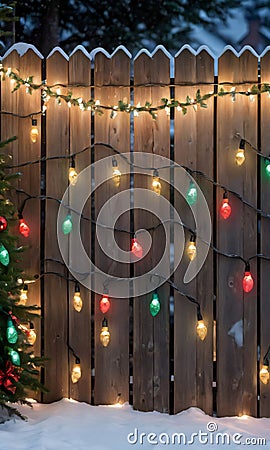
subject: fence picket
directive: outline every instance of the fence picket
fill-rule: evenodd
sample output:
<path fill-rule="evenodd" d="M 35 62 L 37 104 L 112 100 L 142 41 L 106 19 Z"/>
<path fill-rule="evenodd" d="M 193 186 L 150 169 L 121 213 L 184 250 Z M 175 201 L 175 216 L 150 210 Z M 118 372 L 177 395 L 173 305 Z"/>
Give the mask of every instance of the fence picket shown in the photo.
<path fill-rule="evenodd" d="M 70 396 L 79 401 L 91 402 L 91 300 L 91 292 L 80 284 L 80 289 L 83 306 L 80 312 L 76 311 L 73 307 L 73 300 L 75 289 L 74 283 L 69 283 L 69 337 L 70 345 L 80 359 L 82 374 L 80 382 L 73 384 L 70 380 Z M 91 163 L 91 111 L 80 111 L 79 115 L 77 108 L 71 107 L 70 112 L 70 153 L 78 152 L 87 147 L 89 148 L 83 153 L 75 157 L 74 161 L 76 170 L 79 173 Z M 69 59 L 69 83 L 91 85 L 91 63 L 89 59 L 79 48 Z M 87 254 L 91 257 L 91 226 L 88 221 L 83 221 L 81 236 Z M 78 87 L 71 90 L 74 97 L 88 100 L 91 96 L 91 88 Z M 86 217 L 91 217 L 91 203 L 89 198 L 83 212 Z M 81 256 L 73 252 L 70 256 L 70 263 L 76 267 L 76 259 Z M 70 372 L 75 361 L 70 351 L 69 368 Z"/>
<path fill-rule="evenodd" d="M 110 298 L 110 284 L 107 285 L 108 291 L 112 306 L 106 315 L 112 340 L 107 348 L 103 347 L 100 341 L 100 334 L 102 322 L 104 317 L 99 308 L 99 302 L 102 295 L 95 294 L 95 376 L 94 399 L 95 404 L 113 404 L 119 401 L 124 402 L 129 401 L 129 299 Z M 130 59 L 124 51 L 120 50 L 109 59 L 101 52 L 96 54 L 95 59 L 94 79 L 95 85 L 95 99 L 99 100 L 101 104 L 117 105 L 119 100 L 129 101 L 130 94 L 128 88 L 117 87 L 117 85 L 128 85 L 130 74 Z M 95 115 L 95 142 L 110 144 L 119 151 L 124 152 L 129 151 L 130 145 L 130 130 L 129 115 L 118 113 L 114 119 L 110 119 L 110 111 L 105 111 L 102 116 Z M 95 204 L 96 218 L 102 205 L 115 194 L 129 188 L 129 176 L 122 175 L 119 188 L 115 186 L 112 178 L 98 188 L 95 194 Z M 99 248 L 99 244 L 96 239 L 95 246 L 95 264 L 105 272 L 118 277 L 130 277 L 129 265 L 118 264 L 106 256 Z M 115 240 L 121 248 L 128 251 L 130 246 L 130 237 L 128 233 L 115 232 Z M 101 145 L 95 145 L 95 161 L 115 154 Z M 117 222 L 117 226 L 126 230 L 130 227 L 128 211 Z M 113 83 L 115 87 L 105 86 Z M 111 169 L 108 178 L 113 174 Z M 109 240 L 106 247 L 110 248 Z M 116 159 L 120 162 L 116 154 Z"/>
<path fill-rule="evenodd" d="M 15 135 L 19 138 L 7 147 L 8 153 L 12 155 L 12 164 L 18 164 L 37 159 L 39 159 L 41 154 L 41 138 L 40 133 L 36 143 L 32 143 L 30 138 L 31 122 L 31 117 L 21 119 L 4 116 L 2 119 L 2 140 Z M 40 203 L 39 199 L 30 199 L 25 205 L 23 212 L 24 218 L 30 228 L 30 234 L 27 238 L 20 235 L 19 231 L 14 229 L 14 233 L 19 236 L 19 244 L 27 247 L 27 251 L 22 256 L 22 260 L 21 265 L 25 274 L 33 276 L 40 273 Z M 29 96 L 23 88 L 17 93 L 10 95 L 10 80 L 6 79 L 2 84 L 4 89 L 2 97 L 2 109 L 23 115 L 27 115 L 34 111 L 37 112 L 40 110 L 40 97 L 38 92 L 34 92 Z M 29 49 L 20 59 L 15 50 L 4 60 L 4 64 L 19 69 L 20 76 L 27 77 L 30 71 L 33 76 L 36 83 L 41 83 L 41 60 L 38 55 Z M 23 174 L 16 183 L 16 188 L 26 191 L 28 194 L 31 185 L 31 195 L 36 196 L 40 195 L 40 163 L 33 166 L 26 166 L 19 169 L 14 168 L 14 172 L 20 172 Z M 27 304 L 41 306 L 40 291 L 40 282 L 29 284 Z M 35 319 L 34 324 L 37 336 L 37 339 L 33 349 L 36 354 L 41 354 L 41 325 L 40 320 Z M 18 194 L 13 196 L 19 210 L 26 198 L 24 194 Z M 41 130 L 40 116 L 35 116 L 38 121 L 39 134 Z M 35 393 L 30 394 L 36 397 Z"/>
<path fill-rule="evenodd" d="M 186 298 L 175 292 L 175 312 L 174 319 L 175 339 L 174 362 L 174 408 L 175 412 L 197 404 L 208 413 L 212 410 L 212 385 L 213 371 L 212 352 L 213 280 L 213 256 L 210 250 L 206 261 L 201 271 L 191 283 L 187 285 L 183 284 L 183 277 L 188 261 L 185 250 L 183 258 L 179 267 L 175 272 L 174 279 L 177 285 L 182 286 L 182 291 L 196 296 L 201 306 L 203 317 L 208 328 L 208 336 L 202 343 L 196 335 L 196 307 L 188 302 Z M 175 112 L 174 146 L 175 150 L 174 159 L 178 163 L 203 172 L 211 178 L 213 177 L 213 100 L 208 103 L 208 110 L 196 110 L 189 108 L 185 116 L 180 112 Z M 214 83 L 213 59 L 207 52 L 203 51 L 197 56 L 188 49 L 184 49 L 175 59 L 175 82 L 184 84 L 195 83 L 197 86 L 176 86 L 175 91 L 175 99 L 185 101 L 187 95 L 194 99 L 199 88 L 202 94 L 211 91 L 211 85 L 200 85 L 200 83 Z M 196 228 L 189 207 L 184 199 L 175 195 L 175 206 L 181 213 L 181 220 L 192 228 Z M 194 176 L 207 200 L 209 210 L 212 216 L 213 208 L 213 186 L 201 177 Z M 190 233 L 186 232 L 186 247 L 191 237 Z"/>
<path fill-rule="evenodd" d="M 169 402 L 169 385 L 170 381 L 169 370 L 169 306 L 170 292 L 169 285 L 165 284 L 158 289 L 158 293 L 161 307 L 158 315 L 153 318 L 150 313 L 149 309 L 152 293 L 138 297 L 134 299 L 134 329 L 133 404 L 135 408 L 145 411 L 154 409 L 163 412 L 168 412 L 170 407 Z M 147 112 L 141 113 L 134 121 L 134 151 L 139 152 L 153 153 L 152 164 L 155 168 L 155 155 L 165 156 L 170 159 L 170 120 L 163 109 L 154 122 Z M 167 55 L 160 49 L 150 58 L 145 52 L 138 56 L 134 62 L 134 85 L 144 83 L 161 83 L 168 84 L 170 80 L 170 61 Z M 152 249 L 142 260 L 135 263 L 134 276 L 146 273 L 156 265 L 159 260 L 166 244 L 164 232 L 160 227 L 151 232 L 152 240 Z M 139 103 L 143 106 L 147 100 L 154 104 L 161 104 L 161 98 L 170 98 L 169 87 L 134 87 L 134 105 Z M 157 220 L 146 211 L 141 211 L 134 210 L 134 225 L 135 231 L 141 228 L 150 228 L 157 225 Z M 146 180 L 144 175 L 135 175 L 134 185 L 135 189 L 134 200 L 136 205 L 136 188 L 140 187 L 151 190 L 152 177 L 153 173 L 150 173 Z M 159 205 L 160 212 L 159 217 L 170 217 L 169 209 L 161 208 L 160 200 L 158 196 L 153 200 Z M 169 200 L 169 186 L 162 182 L 162 195 Z"/>
<path fill-rule="evenodd" d="M 269 261 L 261 260 L 260 267 L 260 278 L 261 282 L 260 291 L 260 370 L 263 364 L 263 359 L 270 345 L 269 314 L 270 316 L 269 293 L 270 286 L 269 271 Z M 261 150 L 264 156 L 269 156 L 269 147 L 270 131 L 268 126 L 270 117 L 269 106 L 269 99 L 267 94 L 261 95 L 261 125 L 260 129 L 261 141 Z M 261 195 L 261 209 L 265 212 L 269 214 L 270 197 L 269 184 L 269 177 L 267 177 L 265 170 L 265 160 L 260 158 Z M 260 394 L 260 417 L 270 417 L 269 386 L 259 382 Z M 261 253 L 265 255 L 270 255 L 269 223 L 269 219 L 261 217 Z M 261 83 L 269 83 L 270 75 L 270 52 L 268 51 L 261 59 Z"/>
<path fill-rule="evenodd" d="M 67 270 L 62 265 L 52 261 L 46 261 L 45 271 L 57 272 L 61 276 L 51 275 L 45 275 L 44 288 L 44 353 L 49 359 L 45 367 L 45 383 L 50 392 L 44 395 L 44 402 L 50 402 L 68 396 L 68 375 L 68 350 L 67 346 L 68 300 L 68 284 L 65 278 L 60 278 L 67 276 Z M 69 109 L 65 101 L 59 106 L 56 99 L 51 99 L 48 104 L 46 119 L 46 131 L 47 157 L 58 155 L 68 156 L 69 152 Z M 61 200 L 68 183 L 68 160 L 47 160 L 46 173 L 46 195 Z M 45 233 L 45 259 L 61 260 L 57 239 L 57 214 L 59 206 L 58 201 L 46 200 Z M 47 71 L 46 75 L 48 84 L 68 83 L 68 60 L 57 50 L 47 58 Z"/>
<path fill-rule="evenodd" d="M 257 286 L 256 271 L 256 258 L 251 263 L 251 268 L 255 281 L 255 288 L 248 294 L 243 294 L 242 282 L 245 266 L 241 260 L 218 256 L 217 281 L 218 285 L 217 298 L 217 408 L 218 415 L 230 415 L 243 414 L 256 415 L 257 400 L 256 396 L 257 320 L 256 290 Z M 235 162 L 235 156 L 239 143 L 239 138 L 234 135 L 238 133 L 256 146 L 257 134 L 257 98 L 252 104 L 248 96 L 237 96 L 235 103 L 230 96 L 218 98 L 217 123 L 217 176 L 220 183 L 237 192 L 248 201 L 256 206 L 257 197 L 256 174 L 256 155 L 246 146 L 246 159 L 243 165 L 238 167 Z M 232 210 L 230 218 L 225 221 L 217 217 L 217 242 L 218 248 L 227 253 L 238 254 L 247 259 L 256 253 L 257 228 L 256 212 L 244 205 L 229 193 Z M 219 59 L 219 83 L 232 83 L 243 82 L 242 90 L 248 90 L 245 81 L 257 83 L 257 58 L 247 50 L 239 58 L 228 49 Z M 222 202 L 222 191 L 218 189 L 217 193 L 218 205 Z"/>

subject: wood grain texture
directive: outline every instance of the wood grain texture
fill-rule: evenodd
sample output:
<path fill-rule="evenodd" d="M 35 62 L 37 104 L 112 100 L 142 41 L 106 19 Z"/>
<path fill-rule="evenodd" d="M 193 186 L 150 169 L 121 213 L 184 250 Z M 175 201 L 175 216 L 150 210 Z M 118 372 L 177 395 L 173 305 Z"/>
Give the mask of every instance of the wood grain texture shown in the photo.
<path fill-rule="evenodd" d="M 31 117 L 24 119 L 20 119 L 8 116 L 2 116 L 1 125 L 1 140 L 9 138 L 14 135 L 17 136 L 17 141 L 7 146 L 6 151 L 12 155 L 12 164 L 19 164 L 39 159 L 41 154 L 41 138 L 40 133 L 41 129 L 40 116 L 36 116 L 38 121 L 39 135 L 37 142 L 33 144 L 30 139 L 31 121 Z M 30 227 L 31 231 L 28 238 L 23 237 L 19 232 L 18 227 L 12 231 L 19 237 L 19 244 L 27 247 L 22 256 L 21 266 L 24 273 L 33 276 L 40 273 L 40 199 L 32 199 L 26 203 L 23 212 L 24 219 Z M 14 112 L 22 115 L 26 115 L 40 110 L 40 92 L 36 91 L 29 95 L 23 86 L 18 92 L 11 94 L 12 82 L 6 76 L 6 81 L 2 82 L 2 99 L 1 110 Z M 19 70 L 20 77 L 25 78 L 32 75 L 36 83 L 41 83 L 41 59 L 31 50 L 29 50 L 20 58 L 15 50 L 3 62 L 4 66 L 13 68 L 12 70 Z M 22 172 L 20 178 L 15 182 L 14 186 L 29 193 L 34 196 L 40 195 L 40 164 L 30 166 L 26 166 L 19 169 L 14 168 L 14 172 Z M 34 305 L 41 306 L 40 291 L 40 285 L 39 282 L 29 285 L 27 305 Z M 40 320 L 35 319 L 34 324 L 37 335 L 37 339 L 33 349 L 36 355 L 41 355 L 41 325 Z M 19 210 L 25 198 L 25 195 L 12 193 L 12 198 Z M 39 399 L 41 398 L 31 391 L 31 396 Z"/>
<path fill-rule="evenodd" d="M 169 384 L 170 380 L 169 371 L 169 286 L 165 284 L 157 290 L 161 306 L 159 314 L 153 318 L 150 313 L 149 306 L 153 293 L 138 297 L 134 299 L 134 350 L 133 359 L 134 363 L 133 370 L 133 402 L 134 408 L 144 411 L 155 410 L 168 413 L 170 407 L 169 392 Z M 148 113 L 141 113 L 134 121 L 134 151 L 153 153 L 152 164 L 155 168 L 155 155 L 160 155 L 170 159 L 170 121 L 165 111 L 160 111 L 155 122 Z M 134 61 L 134 85 L 144 83 L 170 83 L 169 58 L 159 49 L 152 58 L 143 53 Z M 135 277 L 147 272 L 155 266 L 163 254 L 166 243 L 163 229 L 161 227 L 151 232 L 152 244 L 150 252 L 140 261 L 135 263 L 134 273 Z M 147 100 L 154 104 L 160 104 L 161 97 L 170 98 L 169 87 L 136 87 L 134 91 L 134 104 L 144 105 Z M 169 208 L 161 209 L 160 198 L 156 196 L 155 200 L 158 213 L 157 218 L 142 210 L 134 210 L 134 221 L 135 231 L 141 228 L 148 228 L 157 225 L 159 217 L 170 217 Z M 136 188 L 140 187 L 151 190 L 153 172 L 148 178 L 143 175 L 135 175 L 134 187 L 136 197 Z M 162 182 L 162 195 L 169 200 L 169 186 Z"/>
<path fill-rule="evenodd" d="M 251 262 L 251 270 L 255 280 L 255 287 L 251 293 L 243 295 L 242 280 L 245 268 L 243 262 L 219 256 L 218 260 L 217 281 L 218 285 L 217 298 L 217 409 L 218 415 L 237 415 L 241 414 L 256 415 L 257 402 L 256 393 L 257 322 L 257 315 L 256 292 L 257 287 L 256 270 L 256 259 Z M 256 155 L 246 146 L 246 159 L 243 165 L 238 167 L 235 162 L 235 154 L 239 144 L 239 138 L 234 137 L 237 132 L 256 146 L 257 138 L 257 98 L 252 104 L 247 96 L 238 96 L 235 102 L 228 96 L 224 98 L 218 98 L 217 125 L 217 167 L 218 181 L 238 193 L 245 199 L 256 206 L 257 197 L 256 166 Z M 232 213 L 228 220 L 217 219 L 217 240 L 218 248 L 227 253 L 239 254 L 246 259 L 257 253 L 257 228 L 256 213 L 231 195 L 230 198 Z M 239 59 L 228 49 L 219 60 L 219 82 L 243 82 L 252 80 L 257 81 L 257 58 L 246 50 Z M 217 197 L 219 206 L 222 200 L 222 191 Z M 234 334 L 237 328 L 239 341 Z M 236 88 L 241 90 L 241 85 Z"/>
<path fill-rule="evenodd" d="M 111 307 L 106 315 L 111 336 L 111 340 L 108 347 L 104 348 L 100 342 L 100 334 L 103 316 L 99 308 L 99 302 L 102 296 L 97 294 L 95 298 L 95 375 L 94 398 L 95 404 L 115 404 L 119 399 L 123 402 L 129 401 L 129 299 L 111 298 L 109 283 L 108 288 L 108 294 L 111 300 Z M 129 88 L 106 87 L 106 83 L 118 85 L 129 84 L 130 70 L 130 59 L 121 49 L 110 59 L 101 53 L 96 53 L 94 67 L 95 99 L 99 99 L 101 104 L 117 105 L 119 100 L 129 101 L 130 95 Z M 128 152 L 130 147 L 130 115 L 118 113 L 114 119 L 110 119 L 110 112 L 106 111 L 101 116 L 95 115 L 95 142 L 101 142 L 110 144 L 121 152 Z M 120 263 L 106 256 L 100 249 L 96 239 L 95 246 L 95 264 L 108 274 L 120 277 L 129 277 L 130 271 L 129 265 Z M 101 207 L 106 201 L 118 193 L 129 188 L 129 176 L 122 175 L 119 188 L 114 185 L 114 180 L 110 179 L 95 191 L 95 213 L 97 217 Z M 127 252 L 130 248 L 130 234 L 114 232 L 117 244 Z M 115 154 L 99 144 L 95 149 L 95 161 Z M 117 227 L 129 230 L 129 212 L 117 221 Z M 110 240 L 104 244 L 110 249 Z M 111 169 L 108 178 L 113 174 Z"/>
<path fill-rule="evenodd" d="M 213 255 L 210 251 L 202 269 L 195 279 L 186 286 L 183 282 L 183 277 L 187 267 L 188 259 L 185 252 L 179 267 L 176 271 L 174 278 L 175 282 L 182 290 L 196 297 L 200 303 L 203 317 L 208 328 L 208 335 L 204 342 L 200 341 L 196 335 L 197 312 L 196 307 L 188 302 L 186 298 L 175 292 L 174 336 L 175 345 L 174 350 L 174 411 L 178 412 L 191 406 L 198 405 L 208 414 L 212 413 L 213 402 L 212 393 L 213 366 L 212 355 L 213 283 Z M 175 161 L 192 169 L 200 170 L 212 178 L 213 174 L 213 122 L 214 114 L 212 99 L 208 104 L 208 108 L 195 110 L 189 106 L 186 116 L 179 111 L 175 111 L 174 136 Z M 213 59 L 207 52 L 203 51 L 196 56 L 186 49 L 175 58 L 175 83 L 197 83 L 194 87 L 189 86 L 183 87 L 179 86 L 175 88 L 175 96 L 177 100 L 185 101 L 187 95 L 195 98 L 197 90 L 200 89 L 202 95 L 210 90 L 209 86 L 200 85 L 200 83 L 214 83 Z M 175 200 L 175 208 L 179 211 L 181 218 L 190 228 L 195 229 L 195 223 L 190 208 L 185 200 L 177 194 Z M 194 176 L 206 199 L 211 216 L 213 212 L 213 186 L 203 178 Z M 186 233 L 186 247 L 190 238 L 190 233 Z"/>
<path fill-rule="evenodd" d="M 260 263 L 261 277 L 260 296 L 261 300 L 260 309 L 260 350 L 261 348 L 260 369 L 263 363 L 263 358 L 267 351 L 270 344 L 270 339 L 269 318 L 270 314 L 269 295 L 270 286 L 269 269 L 269 262 L 262 259 Z M 269 144 L 270 136 L 269 121 L 270 117 L 269 104 L 269 98 L 266 93 L 261 96 L 261 125 L 260 129 L 261 137 L 261 151 L 265 156 L 269 156 Z M 261 182 L 261 209 L 269 214 L 270 208 L 270 198 L 269 183 L 270 181 L 265 172 L 265 160 L 260 158 Z M 260 409 L 259 413 L 261 417 L 270 417 L 270 402 L 269 385 L 265 385 L 260 382 Z M 268 218 L 261 218 L 261 254 L 270 255 L 269 222 Z M 270 52 L 268 51 L 261 59 L 261 83 L 269 83 L 270 75 Z"/>
<path fill-rule="evenodd" d="M 70 396 L 79 401 L 91 402 L 91 292 L 80 284 L 81 297 L 83 302 L 83 307 L 80 313 L 73 308 L 73 300 L 75 289 L 74 283 L 70 283 L 69 288 L 69 340 L 71 346 L 80 359 L 82 373 L 82 377 L 78 383 L 74 384 L 70 381 Z M 71 107 L 70 112 L 70 153 L 78 152 L 87 147 L 89 148 L 83 153 L 75 157 L 75 166 L 78 173 L 91 164 L 91 111 L 82 111 L 75 107 Z M 69 63 L 69 83 L 91 85 L 91 61 L 79 50 L 71 56 Z M 86 251 L 91 259 L 91 225 L 89 221 L 81 220 L 81 237 Z M 87 101 L 91 96 L 90 88 L 72 88 L 73 96 Z M 87 217 L 91 218 L 91 208 L 90 201 L 88 201 L 82 213 Z M 70 256 L 70 264 L 76 266 L 76 260 L 81 257 L 78 253 L 74 252 Z M 75 361 L 71 352 L 69 358 L 69 372 L 70 372 Z M 70 242 L 73 236 L 70 235 Z M 70 195 L 72 195 L 72 189 Z"/>
<path fill-rule="evenodd" d="M 68 316 L 68 303 L 67 280 L 54 275 L 46 275 L 44 285 L 44 351 L 49 360 L 45 368 L 45 382 L 50 392 L 44 395 L 44 402 L 55 401 L 68 396 L 69 375 L 68 368 L 67 332 Z M 46 143 L 47 157 L 55 155 L 69 155 L 69 108 L 64 101 L 60 106 L 53 97 L 49 102 L 46 117 Z M 47 162 L 46 171 L 46 194 L 61 200 L 68 183 L 68 159 L 58 159 Z M 58 203 L 48 199 L 46 203 L 45 234 L 45 258 L 52 258 L 56 260 L 62 260 L 58 247 L 57 238 L 57 223 Z M 47 60 L 47 84 L 68 83 L 68 62 L 57 50 Z M 45 271 L 52 271 L 67 276 L 67 270 L 59 264 L 52 262 L 47 262 Z"/>

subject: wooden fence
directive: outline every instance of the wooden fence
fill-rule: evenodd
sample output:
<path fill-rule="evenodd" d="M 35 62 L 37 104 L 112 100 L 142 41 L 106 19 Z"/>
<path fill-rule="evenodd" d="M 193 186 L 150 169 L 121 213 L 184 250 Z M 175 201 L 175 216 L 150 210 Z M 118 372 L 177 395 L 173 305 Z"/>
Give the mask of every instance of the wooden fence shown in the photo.
<path fill-rule="evenodd" d="M 168 115 L 166 110 L 158 111 L 156 121 L 146 111 L 137 116 L 120 111 L 112 120 L 110 110 L 95 115 L 50 98 L 45 115 L 37 114 L 39 134 L 37 143 L 32 143 L 29 136 L 32 118 L 18 118 L 41 110 L 41 89 L 27 94 L 25 86 L 11 94 L 12 82 L 7 76 L 1 83 L 1 140 L 17 135 L 18 139 L 7 147 L 15 165 L 60 155 L 67 158 L 45 160 L 21 167 L 22 176 L 16 187 L 34 196 L 25 205 L 23 215 L 32 229 L 29 238 L 20 237 L 22 245 L 30 245 L 24 256 L 24 270 L 31 275 L 40 274 L 39 282 L 29 285 L 28 302 L 41 305 L 42 321 L 35 323 L 38 330 L 36 350 L 49 358 L 43 374 L 49 393 L 43 396 L 42 401 L 51 402 L 66 397 L 94 404 L 113 404 L 119 401 L 132 403 L 137 410 L 176 413 L 194 405 L 209 414 L 215 412 L 220 416 L 245 414 L 270 417 L 270 384 L 261 384 L 258 374 L 270 342 L 269 260 L 258 257 L 251 258 L 251 269 L 255 282 L 253 290 L 247 294 L 243 293 L 242 282 L 245 265 L 241 259 L 224 256 L 211 248 L 201 271 L 191 283 L 184 285 L 183 277 L 188 261 L 186 252 L 172 279 L 180 291 L 194 296 L 199 302 L 209 332 L 203 342 L 196 335 L 196 306 L 166 283 L 158 289 L 161 306 L 160 314 L 153 318 L 149 312 L 151 293 L 134 299 L 111 299 L 111 307 L 107 315 L 112 340 L 106 349 L 100 344 L 99 336 L 103 316 L 99 309 L 100 296 L 81 286 L 82 310 L 79 314 L 73 307 L 74 282 L 68 281 L 69 273 L 62 261 L 57 242 L 56 224 L 59 202 L 68 185 L 69 154 L 90 148 L 76 157 L 76 168 L 78 172 L 90 164 L 114 153 L 100 144 L 91 150 L 91 144 L 96 142 L 110 144 L 120 152 L 146 152 L 167 157 L 179 164 L 204 173 L 194 176 L 207 200 L 213 226 L 213 246 L 224 253 L 240 255 L 246 260 L 258 254 L 270 256 L 269 218 L 259 214 L 256 208 L 270 215 L 270 179 L 265 176 L 263 159 L 246 144 L 246 162 L 239 168 L 235 163 L 235 155 L 241 136 L 265 155 L 269 154 L 270 128 L 270 100 L 268 94 L 254 95 L 232 95 L 210 97 L 205 108 L 188 107 L 186 116 L 173 107 Z M 81 46 L 68 57 L 57 47 L 45 60 L 31 47 L 21 54 L 14 46 L 2 60 L 3 67 L 15 69 L 23 79 L 32 75 L 36 84 L 46 79 L 48 85 L 58 85 L 62 93 L 68 93 L 67 84 L 75 97 L 99 99 L 101 105 L 116 105 L 119 100 L 136 105 L 144 105 L 146 101 L 158 106 L 163 98 L 185 100 L 187 96 L 195 98 L 198 88 L 202 94 L 219 89 L 222 83 L 226 92 L 236 85 L 236 90 L 248 91 L 254 84 L 270 82 L 270 52 L 266 50 L 260 58 L 247 47 L 239 55 L 229 48 L 218 58 L 218 77 L 214 73 L 214 58 L 205 48 L 197 53 L 185 47 L 173 58 L 160 47 L 151 55 L 142 50 L 133 61 L 122 47 L 110 57 L 100 50 L 92 59 Z M 95 238 L 94 221 L 103 203 L 118 191 L 130 188 L 130 176 L 124 176 L 118 189 L 111 183 L 105 183 L 85 205 L 84 214 L 94 220 L 82 224 L 82 238 L 87 252 L 103 270 L 119 276 L 119 267 L 103 254 Z M 145 272 L 160 259 L 160 251 L 165 245 L 162 226 L 152 231 L 153 245 L 147 257 L 132 266 L 121 266 L 121 276 L 137 275 Z M 158 220 L 149 213 L 135 210 L 131 221 L 128 213 L 119 219 L 118 228 L 133 229 L 154 227 Z M 162 194 L 174 204 L 184 222 L 192 228 L 194 224 L 187 202 L 164 184 Z M 221 220 L 219 210 L 224 190 L 219 185 L 239 194 L 246 204 L 235 194 L 229 194 L 232 212 L 229 220 Z M 80 358 L 82 376 L 78 383 L 72 384 L 70 377 L 74 356 L 68 344 Z M 151 177 L 135 176 L 135 187 L 151 188 Z M 129 250 L 130 234 L 115 232 L 123 248 Z M 15 197 L 19 208 L 26 196 L 19 192 Z"/>

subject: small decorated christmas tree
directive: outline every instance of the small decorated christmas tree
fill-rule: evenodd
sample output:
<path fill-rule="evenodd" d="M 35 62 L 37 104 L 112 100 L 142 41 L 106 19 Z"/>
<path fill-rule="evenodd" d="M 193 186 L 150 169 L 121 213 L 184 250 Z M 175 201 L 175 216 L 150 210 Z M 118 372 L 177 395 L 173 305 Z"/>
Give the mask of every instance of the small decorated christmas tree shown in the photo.
<path fill-rule="evenodd" d="M 14 231 L 19 225 L 18 211 L 10 199 L 12 179 L 16 178 L 19 174 L 8 174 L 5 155 L 0 154 L 0 418 L 3 412 L 10 414 L 14 413 L 22 417 L 15 407 L 10 404 L 21 403 L 31 404 L 26 400 L 28 391 L 44 390 L 38 379 L 39 372 L 38 368 L 43 360 L 33 354 L 33 346 L 36 337 L 33 327 L 32 319 L 38 315 L 38 306 L 28 306 L 26 302 L 24 279 L 24 273 L 20 266 L 20 255 L 24 248 L 18 246 L 18 238 L 14 235 Z M 10 141 L 0 143 L 0 153 L 5 144 Z"/>

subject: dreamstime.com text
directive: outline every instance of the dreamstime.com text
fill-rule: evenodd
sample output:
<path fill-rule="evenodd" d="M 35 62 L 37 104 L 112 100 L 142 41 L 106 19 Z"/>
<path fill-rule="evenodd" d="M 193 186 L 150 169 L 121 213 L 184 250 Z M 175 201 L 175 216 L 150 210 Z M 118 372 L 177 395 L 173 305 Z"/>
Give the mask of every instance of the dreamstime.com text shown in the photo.
<path fill-rule="evenodd" d="M 240 433 L 236 433 L 230 434 L 226 432 L 218 432 L 218 425 L 214 422 L 209 422 L 206 427 L 206 430 L 199 430 L 190 434 L 182 432 L 168 433 L 164 432 L 158 433 L 150 432 L 146 433 L 136 428 L 127 436 L 127 440 L 130 445 L 161 445 L 194 445 L 198 444 L 205 445 L 243 445 L 252 446 L 256 445 L 265 446 L 267 443 L 266 438 L 260 437 L 245 437 Z"/>

